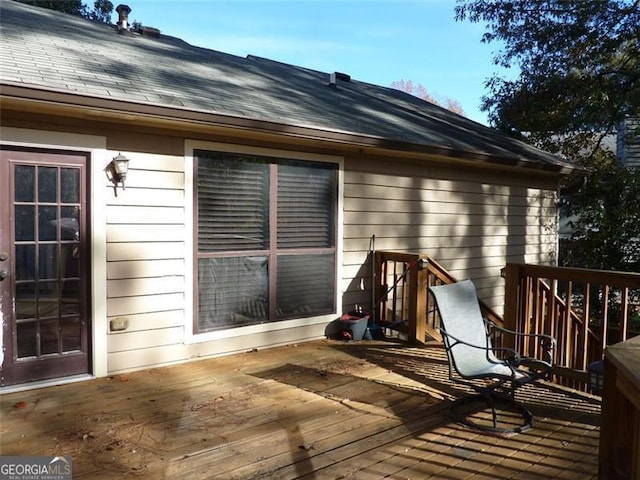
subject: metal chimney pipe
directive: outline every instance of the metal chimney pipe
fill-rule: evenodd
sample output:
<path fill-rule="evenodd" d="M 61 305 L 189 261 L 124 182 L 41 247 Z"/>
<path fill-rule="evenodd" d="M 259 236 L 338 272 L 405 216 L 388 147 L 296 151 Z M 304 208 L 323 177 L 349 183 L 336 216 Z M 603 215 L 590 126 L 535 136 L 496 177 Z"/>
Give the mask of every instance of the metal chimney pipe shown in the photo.
<path fill-rule="evenodd" d="M 334 88 L 337 87 L 336 77 L 336 73 L 334 72 L 335 73 L 330 73 L 329 78 L 329 86 Z"/>
<path fill-rule="evenodd" d="M 119 30 L 128 30 L 129 26 L 128 25 L 128 16 L 132 9 L 127 5 L 121 4 L 116 7 L 116 12 L 120 15 L 117 23 Z"/>

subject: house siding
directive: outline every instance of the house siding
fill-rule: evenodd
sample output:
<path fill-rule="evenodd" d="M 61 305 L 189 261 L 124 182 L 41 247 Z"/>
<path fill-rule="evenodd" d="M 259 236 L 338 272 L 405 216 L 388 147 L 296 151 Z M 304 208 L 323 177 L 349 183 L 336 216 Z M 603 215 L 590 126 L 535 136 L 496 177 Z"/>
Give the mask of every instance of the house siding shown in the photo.
<path fill-rule="evenodd" d="M 187 361 L 206 356 L 221 355 L 313 339 L 323 336 L 327 320 L 293 321 L 233 329 L 212 334 L 194 335 L 190 332 L 193 307 L 193 288 L 189 280 L 194 271 L 190 242 L 193 233 L 192 212 L 193 202 L 189 185 L 191 172 L 189 156 L 143 154 L 134 151 L 112 150 L 110 156 L 122 153 L 130 159 L 126 190 L 118 189 L 116 193 L 110 184 L 105 183 L 107 199 L 106 211 L 107 309 L 107 324 L 116 319 L 126 319 L 129 325 L 124 331 L 108 331 L 108 372 L 115 373 Z"/>
<path fill-rule="evenodd" d="M 342 279 L 345 309 L 361 305 L 368 308 L 371 302 L 369 262 L 365 262 L 370 246 L 371 235 L 375 235 L 375 250 L 396 250 L 430 255 L 459 279 L 470 278 L 477 284 L 479 295 L 498 312 L 502 312 L 504 301 L 504 281 L 500 276 L 500 270 L 508 262 L 555 263 L 557 251 L 557 182 L 554 178 L 542 176 L 482 172 L 473 168 L 426 167 L 402 162 L 368 162 L 366 171 L 362 160 L 346 161 L 345 171 L 344 230 L 344 275 Z"/>
<path fill-rule="evenodd" d="M 122 142 L 120 130 L 101 129 L 107 150 L 95 150 L 92 159 L 92 218 L 94 287 L 93 312 L 94 375 L 104 375 L 308 340 L 323 336 L 327 321 L 303 319 L 195 336 L 191 334 L 193 261 L 189 244 L 193 230 L 189 159 L 182 136 L 183 152 L 175 152 L 179 141 L 174 137 L 154 144 L 155 134 L 132 135 Z M 376 236 L 376 249 L 414 252 L 431 255 L 459 278 L 473 278 L 482 298 L 500 312 L 504 301 L 504 282 L 499 273 L 507 261 L 554 263 L 557 246 L 556 190 L 558 177 L 541 173 L 493 170 L 471 166 L 445 166 L 435 157 L 432 162 L 346 154 L 342 163 L 338 297 L 338 313 L 359 306 L 371 308 L 371 274 L 368 256 L 372 234 Z M 11 134 L 24 145 L 48 147 L 64 144 L 64 148 L 83 149 L 77 135 L 65 135 L 52 128 L 39 132 L 17 128 Z M 103 170 L 109 160 L 121 152 L 131 160 L 125 190 L 114 191 Z M 129 326 L 123 331 L 111 331 L 109 321 L 126 317 Z M 239 150 L 256 147 L 256 140 L 234 142 Z M 324 149 L 315 152 L 341 159 L 341 151 Z M 311 155 L 302 148 L 300 158 Z M 87 124 L 89 133 L 99 129 Z M 255 147 L 241 146 L 251 142 Z"/>
<path fill-rule="evenodd" d="M 129 321 L 125 331 L 108 331 L 108 365 L 109 373 L 163 363 L 161 359 L 151 354 L 155 350 L 184 344 L 185 304 L 185 260 L 186 254 L 184 157 L 117 151 L 131 159 L 125 190 L 118 188 L 117 195 L 112 185 L 105 182 L 106 198 L 107 324 L 118 317 Z M 164 361 L 181 360 L 168 357 Z"/>
<path fill-rule="evenodd" d="M 617 137 L 617 155 L 624 166 L 640 168 L 640 117 L 627 117 L 619 125 Z"/>

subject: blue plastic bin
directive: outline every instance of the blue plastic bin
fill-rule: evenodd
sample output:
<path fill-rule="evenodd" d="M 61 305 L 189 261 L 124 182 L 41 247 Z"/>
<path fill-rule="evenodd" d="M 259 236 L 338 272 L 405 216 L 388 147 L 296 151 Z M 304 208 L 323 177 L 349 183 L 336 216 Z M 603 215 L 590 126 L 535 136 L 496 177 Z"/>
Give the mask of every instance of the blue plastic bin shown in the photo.
<path fill-rule="evenodd" d="M 343 329 L 351 332 L 351 340 L 363 340 L 368 327 L 369 315 L 362 312 L 350 312 L 343 315 L 340 320 L 343 325 Z"/>

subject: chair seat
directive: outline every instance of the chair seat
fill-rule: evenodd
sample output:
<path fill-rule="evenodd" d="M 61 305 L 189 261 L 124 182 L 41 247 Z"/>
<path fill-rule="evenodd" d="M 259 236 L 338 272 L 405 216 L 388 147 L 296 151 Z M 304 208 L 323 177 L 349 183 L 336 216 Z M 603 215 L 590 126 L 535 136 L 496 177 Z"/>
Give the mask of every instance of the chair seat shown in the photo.
<path fill-rule="evenodd" d="M 492 377 L 504 379 L 506 378 L 516 380 L 520 380 L 525 378 L 524 374 L 518 371 L 516 371 L 514 376 L 511 369 L 507 366 L 503 364 L 483 364 L 473 368 L 469 368 L 465 371 L 465 375 L 470 378 L 476 377 L 480 378 L 487 377 Z"/>

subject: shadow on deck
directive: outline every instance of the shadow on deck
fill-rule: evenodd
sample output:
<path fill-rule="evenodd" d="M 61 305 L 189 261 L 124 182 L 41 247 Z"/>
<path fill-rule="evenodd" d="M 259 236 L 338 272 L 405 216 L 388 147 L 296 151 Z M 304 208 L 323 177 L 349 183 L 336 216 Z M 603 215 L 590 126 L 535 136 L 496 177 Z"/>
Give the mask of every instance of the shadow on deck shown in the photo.
<path fill-rule="evenodd" d="M 0 447 L 2 455 L 71 455 L 75 479 L 81 478 L 280 479 L 495 479 L 596 479 L 600 409 L 600 399 L 550 384 L 522 388 L 518 398 L 536 414 L 536 428 L 520 434 L 484 435 L 452 423 L 446 417 L 449 401 L 462 393 L 449 379 L 445 354 L 439 343 L 415 348 L 391 342 L 366 342 L 346 343 L 324 340 L 137 372 L 84 382 L 2 395 L 0 402 L 2 418 Z"/>

